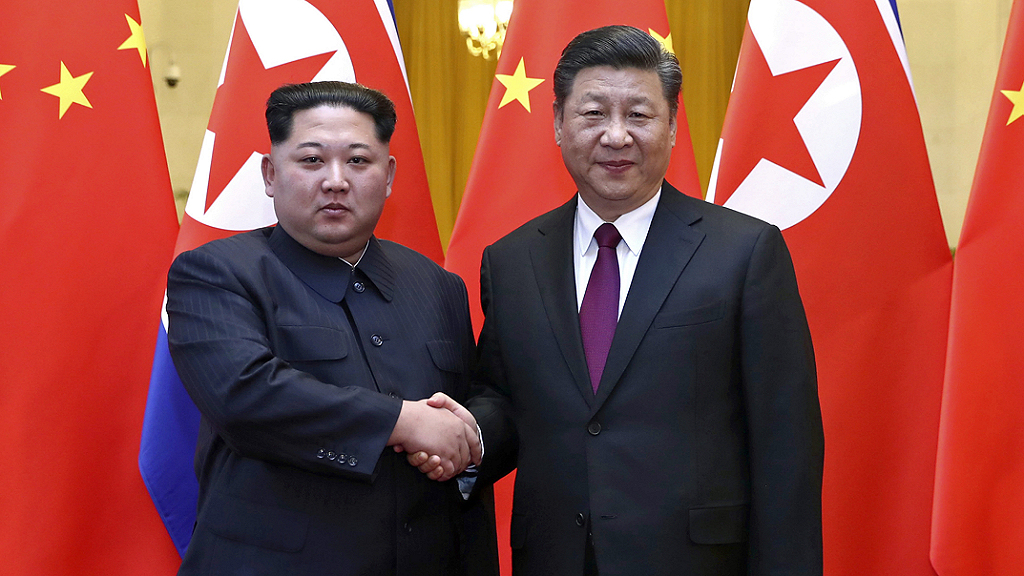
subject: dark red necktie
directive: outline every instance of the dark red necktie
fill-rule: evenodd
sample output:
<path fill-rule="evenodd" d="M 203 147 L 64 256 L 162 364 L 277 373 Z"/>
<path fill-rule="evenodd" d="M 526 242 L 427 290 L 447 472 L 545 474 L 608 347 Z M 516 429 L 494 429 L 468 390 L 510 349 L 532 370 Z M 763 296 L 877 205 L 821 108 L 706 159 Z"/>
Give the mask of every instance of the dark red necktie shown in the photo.
<path fill-rule="evenodd" d="M 596 394 L 599 385 L 617 323 L 620 285 L 616 248 L 622 237 L 612 223 L 604 223 L 595 232 L 594 236 L 598 244 L 598 256 L 590 277 L 579 314 L 583 344 L 593 390 Z"/>

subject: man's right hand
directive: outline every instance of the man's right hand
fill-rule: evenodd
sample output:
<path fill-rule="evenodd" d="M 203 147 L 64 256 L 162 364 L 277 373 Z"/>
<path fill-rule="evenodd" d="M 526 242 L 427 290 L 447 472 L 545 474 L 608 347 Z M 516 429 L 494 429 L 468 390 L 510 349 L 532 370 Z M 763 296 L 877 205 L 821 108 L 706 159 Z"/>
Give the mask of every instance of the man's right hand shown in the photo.
<path fill-rule="evenodd" d="M 404 401 L 398 420 L 388 441 L 388 446 L 395 446 L 397 450 L 409 452 L 411 462 L 413 454 L 431 455 L 424 461 L 433 464 L 426 472 L 431 479 L 445 481 L 462 472 L 470 464 L 480 460 L 480 444 L 475 423 L 470 427 L 464 419 L 448 408 L 446 401 L 435 396 L 429 400 Z M 442 394 L 448 401 L 469 414 L 464 408 Z M 422 470 L 428 466 L 416 466 Z"/>
<path fill-rule="evenodd" d="M 463 406 L 442 392 L 437 392 L 427 400 L 427 404 L 432 407 L 444 409 L 459 417 L 466 425 L 468 430 L 478 440 L 471 444 L 471 462 L 476 465 L 480 464 L 482 457 L 482 444 L 478 436 L 478 428 L 474 416 Z M 407 462 L 434 480 L 445 480 L 449 478 L 440 456 L 426 451 L 418 451 L 408 450 Z"/>

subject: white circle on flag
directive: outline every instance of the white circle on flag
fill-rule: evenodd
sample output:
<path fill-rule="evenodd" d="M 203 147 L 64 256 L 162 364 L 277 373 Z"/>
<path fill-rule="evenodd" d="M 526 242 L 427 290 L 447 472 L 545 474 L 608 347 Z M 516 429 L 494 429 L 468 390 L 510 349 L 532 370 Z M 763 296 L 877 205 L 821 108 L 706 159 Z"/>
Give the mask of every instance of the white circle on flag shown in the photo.
<path fill-rule="evenodd" d="M 795 117 L 795 124 L 822 179 L 824 187 L 772 162 L 762 158 L 723 205 L 786 229 L 804 220 L 822 206 L 839 185 L 850 166 L 861 132 L 862 108 L 861 86 L 854 61 L 844 41 L 832 25 L 816 11 L 796 0 L 754 0 L 749 7 L 748 24 L 761 49 L 772 74 L 776 76 L 839 59 L 835 67 Z M 713 169 L 707 200 L 714 202 L 723 142 L 720 141 Z"/>
<path fill-rule="evenodd" d="M 270 68 L 308 57 L 331 52 L 336 52 L 312 79 L 355 82 L 354 68 L 346 45 L 330 20 L 315 7 L 303 0 L 239 0 L 238 11 L 264 68 Z M 206 208 L 210 173 L 214 144 L 218 135 L 206 130 L 185 211 L 191 218 L 205 225 L 224 230 L 239 231 L 251 230 L 277 223 L 272 200 L 266 196 L 260 167 L 262 155 L 254 151 L 207 210 Z M 223 84 L 227 66 L 226 55 L 217 86 Z M 227 54 L 231 52 L 230 41 Z"/>

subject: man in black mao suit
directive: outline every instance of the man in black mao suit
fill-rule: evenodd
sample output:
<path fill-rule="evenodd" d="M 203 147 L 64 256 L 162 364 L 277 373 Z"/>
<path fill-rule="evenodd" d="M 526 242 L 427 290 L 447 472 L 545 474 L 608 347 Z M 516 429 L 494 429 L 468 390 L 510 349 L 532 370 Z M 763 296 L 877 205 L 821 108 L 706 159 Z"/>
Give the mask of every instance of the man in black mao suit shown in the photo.
<path fill-rule="evenodd" d="M 357 85 L 331 82 L 285 86 L 272 93 L 266 113 L 272 146 L 262 165 L 267 194 L 272 197 L 280 225 L 213 242 L 178 257 L 170 270 L 168 290 L 169 344 L 179 375 L 203 416 L 195 463 L 201 488 L 197 524 L 179 573 L 210 575 L 406 575 L 497 574 L 492 513 L 479 498 L 465 503 L 452 476 L 480 457 L 477 430 L 446 410 L 428 406 L 424 400 L 439 390 L 459 400 L 467 395 L 473 343 L 466 292 L 461 280 L 413 251 L 371 235 L 393 182 L 396 162 L 387 148 L 396 123 L 394 106 L 383 94 Z M 440 456 L 443 482 L 431 482 L 396 451 L 425 450 Z"/>
<path fill-rule="evenodd" d="M 555 138 L 580 193 L 568 203 L 524 225 L 485 250 L 480 277 L 485 321 L 479 341 L 481 393 L 467 405 L 481 427 L 485 453 L 478 482 L 487 483 L 517 467 L 511 533 L 514 573 L 518 576 L 599 574 L 603 576 L 664 575 L 710 576 L 821 575 L 821 495 L 823 440 L 812 347 L 790 257 L 777 227 L 681 194 L 663 180 L 677 133 L 676 114 L 681 75 L 677 60 L 645 32 L 619 25 L 585 32 L 568 44 L 555 71 Z M 594 232 L 607 221 L 618 229 L 607 252 L 617 265 L 606 356 L 589 332 L 587 304 L 602 257 Z"/>

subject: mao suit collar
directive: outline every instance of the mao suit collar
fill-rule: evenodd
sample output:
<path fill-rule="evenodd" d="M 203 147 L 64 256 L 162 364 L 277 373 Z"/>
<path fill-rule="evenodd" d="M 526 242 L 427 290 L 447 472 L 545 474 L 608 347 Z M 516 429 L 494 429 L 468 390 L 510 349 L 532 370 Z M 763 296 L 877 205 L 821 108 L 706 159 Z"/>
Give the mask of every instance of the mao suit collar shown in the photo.
<path fill-rule="evenodd" d="M 353 273 L 352 267 L 342 259 L 313 252 L 295 240 L 280 226 L 274 226 L 268 241 L 270 248 L 285 265 L 301 280 L 313 290 L 329 301 L 337 303 L 343 300 Z M 392 299 L 395 285 L 395 274 L 393 266 L 376 237 L 371 237 L 364 254 L 357 266 L 388 302 Z"/>

